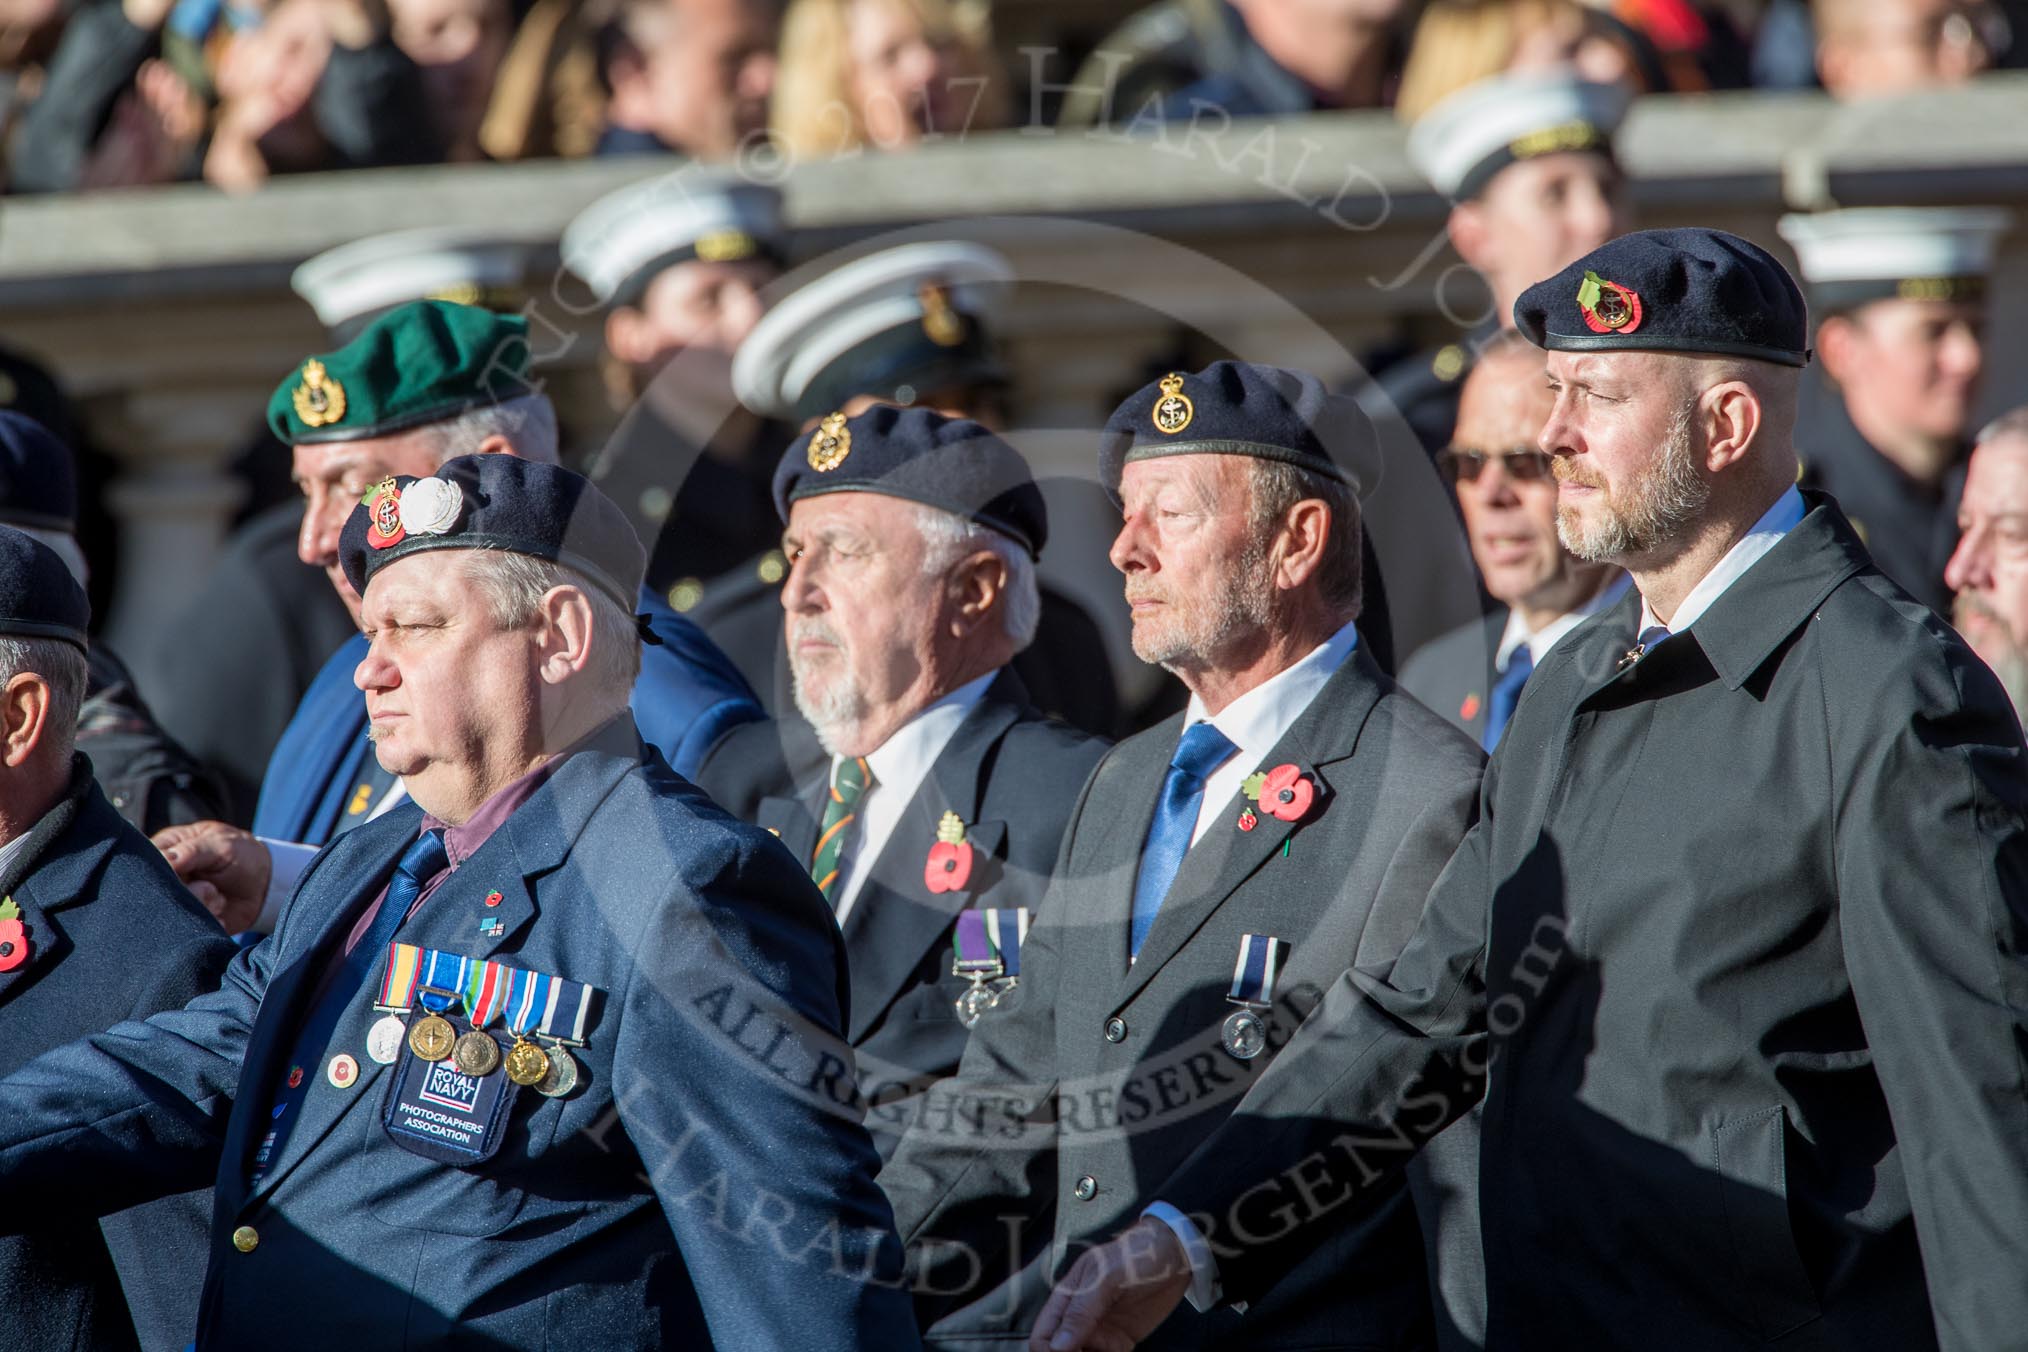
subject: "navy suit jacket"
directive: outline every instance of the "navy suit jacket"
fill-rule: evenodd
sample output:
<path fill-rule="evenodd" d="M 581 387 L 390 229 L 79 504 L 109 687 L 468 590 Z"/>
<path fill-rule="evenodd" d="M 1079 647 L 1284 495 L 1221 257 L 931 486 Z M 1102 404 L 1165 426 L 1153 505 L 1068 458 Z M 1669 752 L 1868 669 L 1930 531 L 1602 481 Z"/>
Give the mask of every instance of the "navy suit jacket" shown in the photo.
<path fill-rule="evenodd" d="M 352 677 L 368 648 L 364 636 L 355 634 L 327 661 L 310 686 L 271 757 L 254 818 L 253 831 L 262 837 L 321 845 L 333 836 L 339 815 L 372 756 L 363 698 Z M 696 624 L 674 613 L 660 597 L 644 588 L 638 601 L 661 645 L 645 644 L 632 702 L 643 737 L 681 774 L 691 774 L 705 753 L 730 727 L 764 717 L 760 703 L 733 663 Z"/>
<path fill-rule="evenodd" d="M 74 817 L 39 853 L 10 894 L 21 910 L 31 951 L 26 963 L 0 975 L 0 1074 L 9 1073 L 41 1054 L 120 1022 L 176 1007 L 215 987 L 235 949 L 213 918 L 188 894 L 147 839 L 120 817 L 84 770 Z M 129 1347 L 183 1349 L 194 1329 L 210 1198 L 203 1183 L 192 1183 L 189 1191 L 99 1221 L 76 1206 L 39 1210 L 2 1191 L 0 1208 L 36 1222 L 29 1233 L 0 1241 L 0 1324 L 11 1347 L 115 1349 Z"/>
<path fill-rule="evenodd" d="M 0 1084 L 0 1228 L 19 1215 L 113 1211 L 149 1196 L 218 1179 L 198 1343 L 203 1348 L 660 1348 L 913 1348 L 909 1299 L 892 1283 L 901 1256 L 853 1095 L 840 939 L 806 873 L 767 833 L 737 824 L 640 746 L 632 721 L 618 718 L 577 751 L 414 913 L 400 939 L 588 983 L 598 989 L 575 1092 L 555 1100 L 521 1090 L 497 1155 L 466 1168 L 430 1161 L 393 1143 L 380 1120 L 392 1073 L 364 1055 L 380 963 L 334 1031 L 329 1051 L 355 1054 L 360 1074 L 347 1089 L 330 1087 L 322 1060 L 311 1070 L 294 1129 L 256 1188 L 246 1168 L 319 978 L 420 827 L 421 808 L 409 803 L 342 836 L 313 861 L 272 937 L 236 958 L 217 994 L 55 1051 Z"/>

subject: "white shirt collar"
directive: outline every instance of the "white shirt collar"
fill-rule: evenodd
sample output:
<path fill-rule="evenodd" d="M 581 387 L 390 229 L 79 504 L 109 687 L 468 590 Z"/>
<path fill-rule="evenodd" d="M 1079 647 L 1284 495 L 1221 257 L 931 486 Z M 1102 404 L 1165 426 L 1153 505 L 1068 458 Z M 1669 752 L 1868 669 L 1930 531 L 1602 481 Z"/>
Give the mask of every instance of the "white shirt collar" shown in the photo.
<path fill-rule="evenodd" d="M 1751 528 L 1692 589 L 1678 607 L 1667 628 L 1671 634 L 1690 628 L 1731 586 L 1802 521 L 1806 508 L 1798 489 L 1790 486 Z M 1662 624 L 1644 597 L 1637 635 Z"/>
<path fill-rule="evenodd" d="M 1511 609 L 1495 655 L 1494 669 L 1496 673 L 1505 671 L 1517 650 L 1525 643 L 1529 647 L 1532 664 L 1539 665 L 1553 647 L 1581 622 L 1616 603 L 1631 584 L 1630 576 L 1621 571 L 1599 592 L 1589 600 L 1538 629 L 1530 632 L 1518 609 Z"/>
<path fill-rule="evenodd" d="M 1303 658 L 1227 705 L 1216 717 L 1208 718 L 1203 703 L 1193 694 L 1186 710 L 1185 725 L 1208 720 L 1235 745 L 1238 751 L 1208 777 L 1192 842 L 1200 838 L 1235 799 L 1245 778 L 1253 773 L 1356 648 L 1358 640 L 1355 625 L 1348 623 Z"/>

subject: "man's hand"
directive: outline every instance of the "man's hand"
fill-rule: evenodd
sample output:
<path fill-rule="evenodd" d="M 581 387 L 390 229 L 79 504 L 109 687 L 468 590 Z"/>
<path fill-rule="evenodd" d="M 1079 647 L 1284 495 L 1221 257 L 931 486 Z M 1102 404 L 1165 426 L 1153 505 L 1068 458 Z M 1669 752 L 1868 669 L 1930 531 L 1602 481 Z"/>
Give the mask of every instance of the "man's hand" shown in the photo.
<path fill-rule="evenodd" d="M 151 838 L 180 879 L 220 922 L 228 934 L 238 934 L 250 928 L 260 916 L 272 875 L 272 859 L 267 848 L 249 832 L 217 820 L 167 827 Z"/>
<path fill-rule="evenodd" d="M 1031 1334 L 1028 1352 L 1128 1352 L 1176 1310 L 1190 1288 L 1192 1273 L 1183 1244 L 1165 1222 L 1146 1216 L 1106 1244 L 1085 1251 L 1052 1292 Z"/>

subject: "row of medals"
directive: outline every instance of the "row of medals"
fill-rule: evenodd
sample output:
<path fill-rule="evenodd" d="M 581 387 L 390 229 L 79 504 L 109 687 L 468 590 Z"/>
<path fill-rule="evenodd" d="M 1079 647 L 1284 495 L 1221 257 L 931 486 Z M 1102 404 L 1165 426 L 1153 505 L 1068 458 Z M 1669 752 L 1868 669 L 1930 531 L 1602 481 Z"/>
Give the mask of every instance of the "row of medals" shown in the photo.
<path fill-rule="evenodd" d="M 504 1065 L 508 1078 L 517 1085 L 532 1088 L 547 1097 L 562 1097 L 576 1086 L 579 1076 L 578 1065 L 559 1042 L 546 1049 L 525 1035 L 519 1035 L 504 1055 L 491 1034 L 475 1028 L 459 1035 L 450 1021 L 432 1012 L 406 1026 L 408 1048 L 421 1060 L 433 1063 L 449 1059 L 459 1072 L 480 1079 Z M 368 1052 L 378 1062 L 389 1065 L 395 1059 L 405 1026 L 397 1015 L 389 1014 L 378 1022 L 369 1033 Z"/>

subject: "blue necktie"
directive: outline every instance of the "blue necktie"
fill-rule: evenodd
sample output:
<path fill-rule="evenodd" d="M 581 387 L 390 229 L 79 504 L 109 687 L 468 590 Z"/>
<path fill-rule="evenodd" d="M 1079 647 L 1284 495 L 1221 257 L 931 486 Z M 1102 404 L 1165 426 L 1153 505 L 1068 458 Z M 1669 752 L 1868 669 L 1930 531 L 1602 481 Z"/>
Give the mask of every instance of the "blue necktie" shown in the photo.
<path fill-rule="evenodd" d="M 344 957 L 304 1021 L 274 1095 L 270 1127 L 255 1154 L 252 1177 L 256 1183 L 279 1156 L 317 1066 L 336 1025 L 387 948 L 427 883 L 449 865 L 442 831 L 429 831 L 420 836 L 401 857 L 378 912 L 357 945 Z"/>
<path fill-rule="evenodd" d="M 1206 779 L 1238 749 L 1209 722 L 1198 722 L 1185 729 L 1169 768 L 1141 858 L 1133 901 L 1130 936 L 1130 954 L 1137 955 L 1188 849 L 1200 811 Z"/>
<path fill-rule="evenodd" d="M 1665 626 L 1656 624 L 1641 632 L 1637 641 L 1645 654 L 1671 636 L 1672 631 Z"/>
<path fill-rule="evenodd" d="M 1486 723 L 1482 735 L 1482 747 L 1489 755 L 1494 751 L 1517 705 L 1523 686 L 1532 673 L 1534 661 L 1530 647 L 1524 643 L 1511 654 L 1507 666 L 1500 674 L 1490 693 Z"/>

